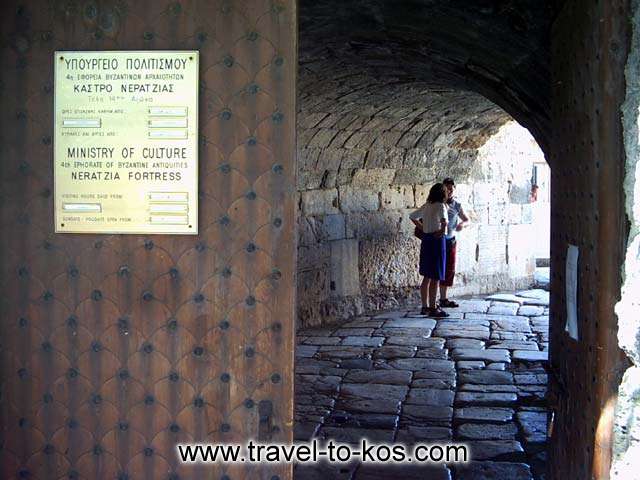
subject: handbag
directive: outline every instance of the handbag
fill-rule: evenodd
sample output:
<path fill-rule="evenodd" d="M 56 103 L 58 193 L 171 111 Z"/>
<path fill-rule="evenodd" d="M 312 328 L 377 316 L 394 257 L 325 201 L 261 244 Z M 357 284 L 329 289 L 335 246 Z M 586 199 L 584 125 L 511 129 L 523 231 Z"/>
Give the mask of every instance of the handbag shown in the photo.
<path fill-rule="evenodd" d="M 414 236 L 418 238 L 418 239 L 422 239 L 424 233 L 422 228 L 418 226 L 415 226 L 414 232 Z"/>

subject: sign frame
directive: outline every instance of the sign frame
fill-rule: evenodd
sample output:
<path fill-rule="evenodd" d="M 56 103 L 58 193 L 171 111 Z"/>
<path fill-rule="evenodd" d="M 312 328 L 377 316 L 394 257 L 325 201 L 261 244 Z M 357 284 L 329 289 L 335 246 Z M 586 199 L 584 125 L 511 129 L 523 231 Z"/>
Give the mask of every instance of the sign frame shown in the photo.
<path fill-rule="evenodd" d="M 198 203 L 199 187 L 199 52 L 195 50 L 122 50 L 84 51 L 54 51 L 54 111 L 53 168 L 54 228 L 55 234 L 121 234 L 198 235 L 199 214 Z M 104 188 L 97 199 L 82 191 L 78 194 L 62 186 L 62 170 L 73 178 L 73 169 L 64 170 L 62 157 L 69 142 L 63 140 L 65 127 L 78 130 L 103 128 L 103 118 L 64 118 L 63 110 L 68 114 L 72 108 L 84 105 L 91 112 L 91 107 L 111 107 L 115 111 L 123 110 L 123 126 L 118 130 L 113 118 L 109 118 L 115 131 L 106 133 L 110 137 L 105 143 L 111 147 L 95 147 L 113 156 L 115 146 L 123 143 L 128 125 L 133 122 L 145 124 L 137 128 L 147 130 L 149 134 L 136 141 L 126 137 L 133 146 L 128 148 L 133 151 L 173 152 L 184 162 L 172 162 L 183 166 L 175 171 L 137 171 L 132 174 L 128 169 L 129 181 L 120 183 L 115 191 Z M 161 78 L 152 83 L 130 82 L 132 86 L 155 85 L 171 85 L 171 91 L 159 96 L 159 104 L 154 97 L 140 95 L 140 100 L 132 100 L 131 93 L 112 94 L 115 83 L 111 84 L 111 92 L 95 92 L 92 105 L 89 101 L 64 104 L 70 108 L 63 109 L 63 82 L 72 82 L 74 77 L 67 72 L 67 78 L 60 78 L 63 74 L 58 62 L 69 61 L 69 57 L 95 62 L 119 60 L 126 64 L 161 65 L 163 61 L 175 65 L 184 64 L 183 84 L 173 93 L 174 84 L 162 83 L 172 80 Z M 78 177 L 109 173 L 105 167 L 101 172 L 79 172 L 74 179 L 83 190 L 88 188 Z M 126 209 L 110 212 L 111 217 L 106 216 L 101 198 L 113 207 L 114 202 L 123 205 Z M 102 216 L 106 219 L 129 219 L 130 225 L 122 225 L 96 220 L 101 217 L 88 217 L 91 213 Z M 136 76 L 161 75 L 151 68 L 132 70 L 131 77 Z M 185 91 L 188 99 L 179 105 L 166 99 L 178 98 Z M 130 109 L 147 111 L 145 118 L 125 113 Z M 83 181 L 92 181 L 97 186 L 104 186 L 102 179 L 91 176 Z M 117 196 L 121 191 L 131 195 L 118 203 Z M 109 85 L 109 75 L 103 71 L 107 81 L 96 81 L 95 85 Z M 105 102 L 104 95 L 120 99 L 120 103 L 112 101 Z M 71 131 L 73 135 L 82 135 L 85 143 L 90 134 Z M 141 216 L 141 201 L 146 200 L 145 216 Z M 132 187 L 138 177 L 143 178 L 138 189 Z M 62 195 L 86 197 L 72 201 Z M 173 180 L 179 177 L 174 188 L 166 179 Z M 74 223 L 71 227 L 64 218 L 74 218 Z M 128 211 L 134 212 L 135 220 L 126 215 Z M 167 146 L 166 141 L 174 140 L 179 143 Z M 81 142 L 79 149 L 91 149 Z M 116 71 L 110 70 L 110 74 L 117 79 Z M 117 69 L 120 76 L 125 69 Z M 65 85 L 67 97 L 69 85 Z M 134 162 L 118 162 L 119 165 Z M 76 83 L 82 77 L 77 75 Z M 163 163 L 170 165 L 172 160 Z"/>

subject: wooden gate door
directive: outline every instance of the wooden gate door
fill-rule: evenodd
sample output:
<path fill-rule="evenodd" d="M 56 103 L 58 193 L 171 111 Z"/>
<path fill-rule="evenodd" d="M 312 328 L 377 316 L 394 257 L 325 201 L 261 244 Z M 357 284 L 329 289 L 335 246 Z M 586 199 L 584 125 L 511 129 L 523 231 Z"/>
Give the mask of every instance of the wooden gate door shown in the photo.
<path fill-rule="evenodd" d="M 291 0 L 237 0 L 51 1 L 6 2 L 1 8 L 1 134 L 2 268 L 1 345 L 2 479 L 265 479 L 290 478 L 290 468 L 282 465 L 180 465 L 175 450 L 176 442 L 243 442 L 251 438 L 286 443 L 292 436 L 295 194 L 294 173 L 296 38 L 296 4 Z M 53 227 L 53 52 L 57 50 L 196 50 L 200 52 L 199 158 L 199 232 L 198 236 L 54 234 Z"/>

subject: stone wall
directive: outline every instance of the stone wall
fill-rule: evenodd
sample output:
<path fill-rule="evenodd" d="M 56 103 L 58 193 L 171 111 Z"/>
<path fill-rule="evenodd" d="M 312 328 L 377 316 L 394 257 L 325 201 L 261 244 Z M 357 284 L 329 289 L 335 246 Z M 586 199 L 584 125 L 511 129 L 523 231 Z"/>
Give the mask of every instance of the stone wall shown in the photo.
<path fill-rule="evenodd" d="M 431 185 L 448 175 L 454 176 L 458 184 L 457 196 L 472 221 L 470 227 L 459 233 L 458 270 L 453 295 L 490 292 L 527 286 L 532 282 L 535 260 L 531 247 L 533 236 L 531 206 L 528 202 L 532 165 L 543 155 L 528 132 L 498 109 L 489 108 L 489 115 L 483 117 L 482 101 L 467 93 L 477 104 L 452 117 L 450 126 L 427 132 L 416 131 L 409 144 L 400 141 L 408 135 L 392 125 L 407 124 L 400 107 L 385 110 L 387 117 L 368 122 L 373 132 L 352 131 L 350 138 L 341 129 L 315 126 L 313 134 L 308 131 L 309 114 L 301 115 L 302 130 L 298 149 L 299 165 L 298 185 L 300 192 L 298 283 L 299 325 L 309 326 L 333 322 L 367 310 L 391 307 L 417 300 L 421 278 L 417 272 L 419 241 L 412 236 L 413 226 L 408 218 L 409 213 L 424 203 Z M 461 94 L 451 93 L 449 107 L 464 98 Z M 323 148 L 318 136 L 335 147 Z M 342 143 L 336 144 L 335 138 L 343 136 Z M 347 139 L 359 137 L 359 143 Z M 420 137 L 430 138 L 421 144 Z M 415 118 L 409 124 L 419 125 Z M 473 127 L 468 119 L 476 119 Z"/>

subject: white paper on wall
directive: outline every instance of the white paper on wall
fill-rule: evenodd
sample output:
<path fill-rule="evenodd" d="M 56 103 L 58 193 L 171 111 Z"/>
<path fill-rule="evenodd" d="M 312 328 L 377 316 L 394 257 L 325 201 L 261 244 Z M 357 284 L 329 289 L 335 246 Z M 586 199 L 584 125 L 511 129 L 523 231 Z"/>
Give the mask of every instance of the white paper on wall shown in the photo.
<path fill-rule="evenodd" d="M 574 340 L 579 340 L 577 309 L 577 293 L 578 271 L 578 266 L 579 248 L 574 245 L 568 245 L 566 261 L 565 277 L 566 281 L 566 291 L 565 289 L 567 312 L 567 317 L 565 329 Z"/>

